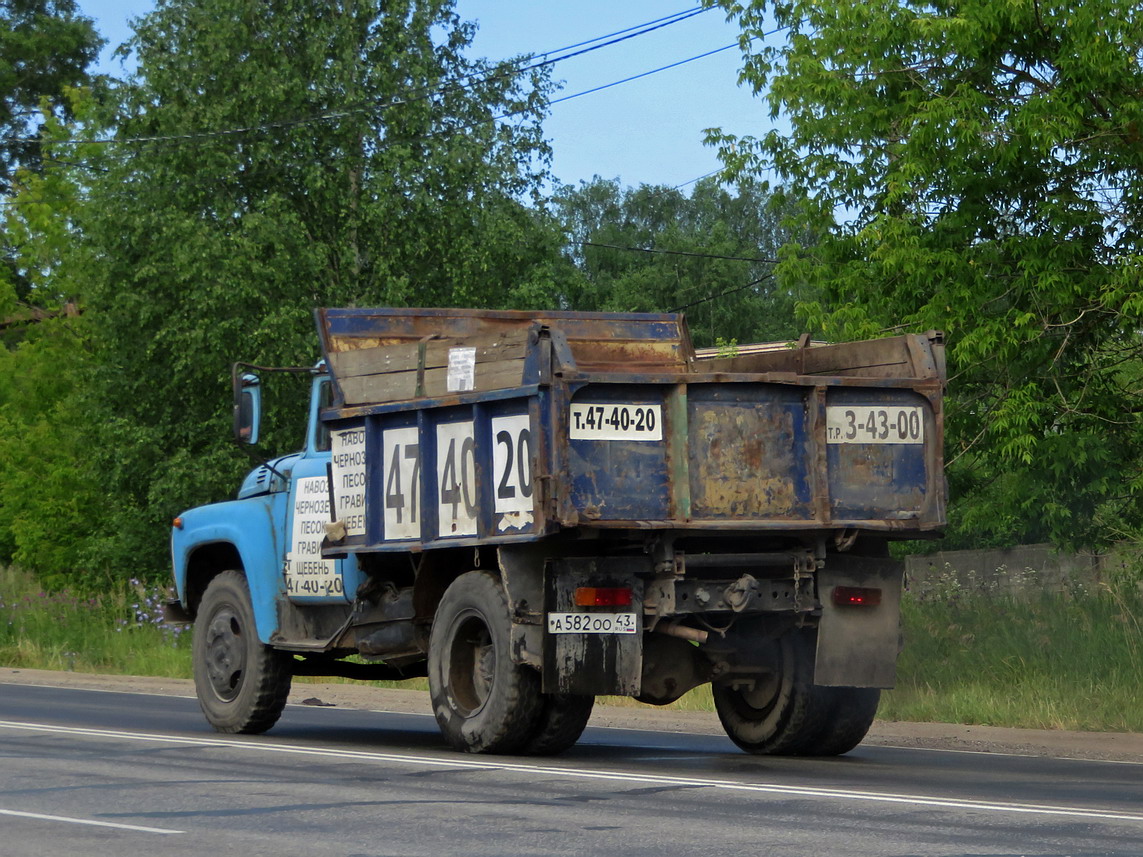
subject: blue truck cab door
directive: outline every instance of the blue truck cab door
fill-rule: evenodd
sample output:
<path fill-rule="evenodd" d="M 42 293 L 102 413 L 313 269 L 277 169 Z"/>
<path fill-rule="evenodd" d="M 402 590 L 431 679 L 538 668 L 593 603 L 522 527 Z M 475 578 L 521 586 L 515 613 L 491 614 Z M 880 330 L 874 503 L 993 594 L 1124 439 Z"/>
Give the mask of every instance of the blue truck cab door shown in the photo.
<path fill-rule="evenodd" d="M 312 387 L 305 448 L 293 469 L 287 510 L 286 545 L 283 569 L 286 597 L 296 604 L 327 604 L 352 603 L 361 575 L 355 556 L 342 559 L 322 559 L 321 546 L 326 533 L 326 525 L 334 519 L 331 510 L 332 494 L 328 480 L 331 451 L 330 433 L 319 418 L 321 408 L 328 407 L 331 400 L 332 387 L 328 376 L 322 375 L 315 379 Z"/>

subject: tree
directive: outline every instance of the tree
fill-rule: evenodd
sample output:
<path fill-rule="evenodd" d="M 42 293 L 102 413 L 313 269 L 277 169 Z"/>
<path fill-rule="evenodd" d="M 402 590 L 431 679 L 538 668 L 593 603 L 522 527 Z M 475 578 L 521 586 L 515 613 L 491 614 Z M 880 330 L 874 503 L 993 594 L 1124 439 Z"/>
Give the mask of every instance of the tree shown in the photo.
<path fill-rule="evenodd" d="M 1 224 L 11 246 L 10 261 L 26 286 L 26 298 L 0 315 L 0 561 L 18 563 L 37 572 L 42 584 L 51 587 L 74 581 L 76 559 L 97 523 L 97 510 L 106 504 L 100 481 L 90 468 L 91 424 L 87 396 L 89 372 L 94 371 L 86 319 L 80 316 L 84 265 L 73 222 L 84 201 L 85 171 L 74 166 L 82 161 L 97 169 L 101 153 L 69 139 L 93 133 L 46 111 L 37 134 L 45 154 L 37 170 L 21 166 L 15 173 Z M 93 106 L 88 92 L 68 91 L 70 112 L 81 120 Z"/>
<path fill-rule="evenodd" d="M 862 336 L 890 329 L 944 328 L 950 339 L 949 457 L 955 530 L 961 540 L 987 544 L 1049 539 L 1061 544 L 1097 544 L 1143 527 L 1143 437 L 1141 242 L 1143 202 L 1143 11 L 1136 2 L 1101 0 L 1080 4 L 1051 0 L 924 2 L 917 0 L 793 0 L 781 3 L 719 2 L 742 25 L 743 79 L 769 102 L 771 118 L 789 125 L 751 139 L 712 134 L 730 170 L 741 175 L 772 169 L 787 188 L 810 199 L 801 222 L 823 236 L 815 247 L 787 246 L 778 275 L 818 286 L 826 298 L 805 315 L 826 336 Z M 779 44 L 761 37 L 776 21 L 786 34 Z"/>
<path fill-rule="evenodd" d="M 228 442 L 229 364 L 238 358 L 264 364 L 311 364 L 318 354 L 311 311 L 329 305 L 448 305 L 506 307 L 539 299 L 552 289 L 552 261 L 559 259 L 559 233 L 527 201 L 537 196 L 548 154 L 539 127 L 548 85 L 545 73 L 466 58 L 473 27 L 457 18 L 451 0 L 166 0 L 140 21 L 128 47 L 137 57 L 137 74 L 122 87 L 110 164 L 81 219 L 91 278 L 91 307 L 100 373 L 92 380 L 104 439 L 99 471 L 118 503 L 93 556 L 100 562 L 163 568 L 166 521 L 187 506 L 227 496 L 244 461 Z M 287 450 L 298 444 L 298 406 L 292 432 L 270 440 Z"/>
<path fill-rule="evenodd" d="M 86 172 L 76 165 L 78 146 L 55 142 L 82 133 L 76 124 L 92 105 L 88 68 L 102 43 L 89 19 L 79 15 L 72 0 L 14 0 L 0 3 L 0 562 L 15 561 L 38 570 L 45 585 L 62 584 L 73 571 L 75 557 L 93 523 L 89 510 L 102 502 L 98 482 L 85 470 L 90 424 L 78 398 L 89 356 L 83 320 L 79 316 L 80 283 L 67 273 L 82 269 L 65 261 L 75 248 L 74 217 L 82 201 Z"/>
<path fill-rule="evenodd" d="M 103 43 L 91 19 L 79 14 L 74 0 L 4 0 L 0 5 L 0 193 L 9 194 L 17 167 L 35 168 L 43 157 L 34 133 L 41 120 L 44 107 L 59 118 L 70 118 L 70 105 L 63 95 L 67 88 L 81 86 L 89 81 L 89 69 Z"/>
<path fill-rule="evenodd" d="M 18 170 L 33 175 L 42 172 L 44 158 L 39 131 L 47 118 L 72 119 L 71 100 L 67 96 L 67 90 L 85 85 L 90 81 L 88 69 L 103 43 L 89 18 L 79 15 L 74 0 L 4 0 L 0 5 L 0 205 L 19 191 Z M 16 301 L 35 303 L 37 298 L 17 260 L 20 252 L 7 232 L 0 232 L 0 319 L 8 317 Z"/>
<path fill-rule="evenodd" d="M 685 311 L 690 319 L 692 333 L 699 345 L 795 338 L 800 333 L 793 309 L 796 296 L 773 277 L 773 258 L 787 237 L 779 222 L 781 213 L 769 211 L 767 195 L 748 183 L 731 193 L 712 178 L 699 182 L 689 196 L 675 188 L 645 185 L 632 189 L 597 177 L 593 182 L 563 187 L 555 196 L 556 212 L 569 236 L 569 253 L 585 279 L 571 297 L 577 308 L 611 311 Z"/>

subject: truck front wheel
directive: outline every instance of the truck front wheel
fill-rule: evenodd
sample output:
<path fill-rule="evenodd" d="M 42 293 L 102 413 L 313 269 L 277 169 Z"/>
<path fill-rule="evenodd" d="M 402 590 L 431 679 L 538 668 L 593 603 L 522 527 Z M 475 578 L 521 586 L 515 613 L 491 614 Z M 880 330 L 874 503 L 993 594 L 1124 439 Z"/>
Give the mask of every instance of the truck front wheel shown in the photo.
<path fill-rule="evenodd" d="M 484 573 L 475 571 L 461 575 L 448 587 L 436 611 L 430 636 L 428 666 L 430 696 L 438 725 L 449 744 L 463 751 L 478 753 L 511 753 L 519 750 L 534 733 L 541 702 L 539 674 L 530 668 L 514 663 L 511 656 L 509 611 L 506 595 L 498 580 Z"/>
<path fill-rule="evenodd" d="M 292 678 L 288 656 L 263 644 L 257 636 L 248 585 L 244 576 L 236 571 L 225 571 L 216 576 L 207 586 L 196 616 L 193 645 L 193 670 L 198 701 L 209 723 L 219 732 L 253 734 L 264 732 L 274 725 L 285 706 Z"/>
<path fill-rule="evenodd" d="M 712 690 L 716 711 L 728 736 L 742 749 L 755 754 L 790 755 L 801 753 L 824 726 L 824 710 L 814 692 L 813 679 L 814 637 L 802 631 L 793 631 L 762 644 L 769 668 L 748 681 L 714 683 Z"/>

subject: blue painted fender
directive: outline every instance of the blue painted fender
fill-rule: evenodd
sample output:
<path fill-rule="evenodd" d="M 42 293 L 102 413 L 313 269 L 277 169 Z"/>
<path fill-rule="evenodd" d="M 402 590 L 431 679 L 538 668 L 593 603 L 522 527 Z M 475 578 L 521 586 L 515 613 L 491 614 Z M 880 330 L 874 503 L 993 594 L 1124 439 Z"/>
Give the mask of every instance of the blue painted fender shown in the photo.
<path fill-rule="evenodd" d="M 184 607 L 188 602 L 187 595 L 188 573 L 194 564 L 196 552 L 214 546 L 231 546 L 238 552 L 249 585 L 258 638 L 269 645 L 271 637 L 278 629 L 277 602 L 286 598 L 283 571 L 286 516 L 288 493 L 275 493 L 192 508 L 180 515 L 181 526 L 172 528 L 171 546 L 174 578 L 178 596 Z"/>

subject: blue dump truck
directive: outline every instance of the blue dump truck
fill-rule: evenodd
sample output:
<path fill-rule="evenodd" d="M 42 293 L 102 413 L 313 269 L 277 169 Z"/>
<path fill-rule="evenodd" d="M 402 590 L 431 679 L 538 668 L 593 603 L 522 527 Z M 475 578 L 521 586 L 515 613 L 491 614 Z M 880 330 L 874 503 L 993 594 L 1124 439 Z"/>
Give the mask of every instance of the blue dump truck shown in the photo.
<path fill-rule="evenodd" d="M 172 619 L 194 623 L 193 663 L 198 697 L 207 720 L 221 732 L 262 733 L 280 718 L 293 675 L 385 679 L 427 677 L 433 711 L 448 744 L 467 752 L 553 754 L 576 743 L 599 695 L 624 695 L 659 706 L 707 682 L 726 734 L 746 752 L 832 756 L 859 744 L 874 718 L 881 688 L 894 685 L 903 569 L 888 553 L 889 541 L 936 536 L 946 520 L 942 443 L 943 344 L 938 332 L 831 346 L 809 342 L 695 351 L 683 316 L 434 309 L 321 309 L 315 313 L 324 359 L 314 368 L 304 449 L 255 467 L 231 501 L 190 509 L 176 519 L 171 541 L 177 598 L 169 607 Z M 258 442 L 264 372 L 239 363 L 235 370 L 235 432 L 242 443 Z"/>

